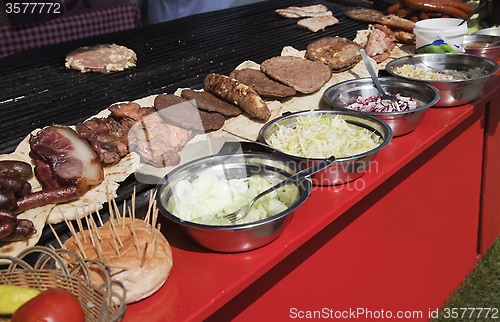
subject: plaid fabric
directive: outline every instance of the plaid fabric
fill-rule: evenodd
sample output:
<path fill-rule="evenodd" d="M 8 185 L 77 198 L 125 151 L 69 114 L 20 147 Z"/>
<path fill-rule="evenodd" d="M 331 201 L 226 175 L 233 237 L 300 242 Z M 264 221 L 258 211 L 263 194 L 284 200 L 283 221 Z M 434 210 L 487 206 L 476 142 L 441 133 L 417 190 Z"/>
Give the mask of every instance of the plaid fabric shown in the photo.
<path fill-rule="evenodd" d="M 133 28 L 141 26 L 141 18 L 139 6 L 136 2 L 89 12 L 83 14 L 64 16 L 28 29 L 17 31 L 9 26 L 0 26 L 0 57 L 1 57 L 25 50 L 49 45 L 102 34 L 110 33 Z"/>

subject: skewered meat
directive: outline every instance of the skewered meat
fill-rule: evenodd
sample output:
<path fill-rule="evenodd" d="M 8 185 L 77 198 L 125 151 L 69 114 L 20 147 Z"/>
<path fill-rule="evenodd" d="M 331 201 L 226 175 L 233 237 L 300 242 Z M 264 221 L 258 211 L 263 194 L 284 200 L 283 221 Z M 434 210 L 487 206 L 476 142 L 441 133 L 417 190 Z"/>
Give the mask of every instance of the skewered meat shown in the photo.
<path fill-rule="evenodd" d="M 98 156 L 88 143 L 87 141 L 79 137 L 76 132 L 67 126 L 59 125 L 53 125 L 42 130 L 37 134 L 30 137 L 31 156 L 36 159 L 35 174 L 43 187 L 48 186 L 52 187 L 55 184 L 59 186 L 75 186 L 80 194 L 85 193 L 92 185 L 96 185 L 102 182 L 104 176 L 102 166 Z M 49 174 L 46 170 L 47 167 L 51 170 Z M 37 168 L 45 170 L 37 172 Z"/>

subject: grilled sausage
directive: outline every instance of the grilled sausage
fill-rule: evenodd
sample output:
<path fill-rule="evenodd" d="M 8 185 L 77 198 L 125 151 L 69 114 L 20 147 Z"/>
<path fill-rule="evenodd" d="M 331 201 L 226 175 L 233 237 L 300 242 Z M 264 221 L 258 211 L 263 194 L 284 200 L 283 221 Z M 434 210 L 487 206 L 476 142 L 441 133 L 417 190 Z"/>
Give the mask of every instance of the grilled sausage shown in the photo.
<path fill-rule="evenodd" d="M 16 222 L 18 221 L 0 221 L 0 240 L 3 241 L 4 241 L 4 239 L 15 232 L 18 223 Z"/>
<path fill-rule="evenodd" d="M 206 76 L 204 83 L 205 90 L 224 100 L 225 100 L 238 106 L 252 116 L 260 119 L 266 121 L 270 118 L 271 114 L 266 104 L 256 92 L 248 86 L 243 84 L 232 78 L 222 75 L 213 73 Z"/>
<path fill-rule="evenodd" d="M 29 178 L 32 174 L 32 169 L 31 165 L 27 163 L 22 161 L 6 160 L 2 160 L 0 163 L 0 176 L 8 175 L 23 179 Z"/>
<path fill-rule="evenodd" d="M 388 14 L 395 13 L 399 8 L 400 10 L 401 4 L 400 2 L 399 2 L 397 3 L 396 3 L 390 6 L 386 9 L 386 11 Z"/>
<path fill-rule="evenodd" d="M 11 233 L 4 237 L 0 239 L 3 241 L 9 242 L 13 242 L 27 239 L 37 232 L 36 231 L 36 230 L 33 223 L 29 220 L 25 219 L 19 219 L 16 224 L 14 229 Z"/>
<path fill-rule="evenodd" d="M 9 175 L 4 175 L 0 176 L 0 190 L 7 191 L 11 191 L 15 192 L 21 189 L 24 181 L 20 178 Z"/>
<path fill-rule="evenodd" d="M 438 1 L 440 2 L 428 0 L 400 0 L 403 4 L 411 8 L 422 11 L 440 13 L 463 19 L 467 18 L 468 13 L 454 6 L 448 4 L 456 2 L 452 1 L 446 2 L 443 0 Z"/>
<path fill-rule="evenodd" d="M 17 219 L 16 215 L 12 211 L 4 209 L 0 209 L 0 222 L 9 221 L 17 221 Z"/>
<path fill-rule="evenodd" d="M 29 194 L 20 198 L 16 200 L 15 212 L 20 213 L 26 210 L 45 205 L 55 203 L 67 202 L 75 199 L 79 197 L 79 193 L 77 187 L 71 186 L 69 187 L 60 187 L 47 190 L 44 190 Z"/>
<path fill-rule="evenodd" d="M 22 186 L 19 190 L 15 192 L 15 196 L 17 197 L 21 197 L 29 194 L 30 192 L 31 194 L 31 189 L 32 189 L 31 185 L 28 181 L 24 181 Z"/>
<path fill-rule="evenodd" d="M 8 210 L 12 210 L 15 206 L 16 202 L 16 198 L 13 191 L 0 191 L 0 220 L 1 218 L 1 212 L 4 209 Z"/>

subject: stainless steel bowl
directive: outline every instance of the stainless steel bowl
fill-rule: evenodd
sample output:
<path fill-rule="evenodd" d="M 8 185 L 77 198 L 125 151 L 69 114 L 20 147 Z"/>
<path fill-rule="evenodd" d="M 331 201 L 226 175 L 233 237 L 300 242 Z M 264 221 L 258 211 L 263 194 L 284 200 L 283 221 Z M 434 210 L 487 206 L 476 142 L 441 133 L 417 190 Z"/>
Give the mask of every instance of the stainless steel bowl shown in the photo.
<path fill-rule="evenodd" d="M 181 180 L 193 181 L 203 172 L 210 171 L 215 174 L 221 179 L 238 179 L 257 175 L 280 181 L 292 175 L 301 170 L 300 165 L 295 161 L 276 155 L 264 153 L 240 153 L 236 154 L 222 154 L 205 157 L 185 164 L 168 173 L 159 183 L 157 189 L 157 199 L 159 210 L 163 215 L 178 225 L 189 238 L 203 247 L 220 252 L 239 252 L 248 251 L 266 245 L 279 237 L 292 218 L 294 211 L 305 202 L 311 192 L 312 186 L 310 178 L 300 180 L 295 183 L 299 190 L 299 198 L 295 203 L 284 211 L 266 219 L 250 223 L 227 226 L 212 226 L 185 221 L 174 215 L 167 208 L 168 201 L 177 183 Z"/>
<path fill-rule="evenodd" d="M 483 29 L 473 32 L 474 35 L 487 35 L 496 36 L 500 36 L 500 27 L 489 27 L 491 28 L 487 28 Z"/>
<path fill-rule="evenodd" d="M 419 107 L 412 110 L 380 113 L 374 112 L 355 112 L 374 116 L 382 120 L 390 126 L 393 132 L 394 137 L 400 136 L 409 133 L 414 130 L 421 121 L 427 109 L 439 101 L 440 97 L 439 91 L 433 86 L 420 82 L 393 77 L 379 77 L 383 90 L 391 94 L 399 94 L 406 97 L 411 97 L 418 103 Z M 361 78 L 346 81 L 336 84 L 326 89 L 322 96 L 324 100 L 335 109 L 343 111 L 352 111 L 346 107 L 355 102 L 358 97 L 367 98 L 374 96 L 380 95 L 370 78 Z"/>
<path fill-rule="evenodd" d="M 441 99 L 433 106 L 440 107 L 451 107 L 465 104 L 477 98 L 488 79 L 499 70 L 499 64 L 493 60 L 483 57 L 467 54 L 450 53 L 444 54 L 433 54 L 428 53 L 424 54 L 419 54 L 412 56 L 407 56 L 396 59 L 388 63 L 385 68 L 387 72 L 393 76 L 401 77 L 402 79 L 413 80 L 429 84 L 437 88 L 441 94 Z M 415 65 L 432 71 L 431 67 L 439 70 L 448 69 L 461 71 L 465 71 L 474 68 L 484 68 L 486 72 L 485 75 L 477 78 L 462 80 L 441 81 L 435 80 L 420 80 L 397 75 L 392 69 L 406 64 Z"/>
<path fill-rule="evenodd" d="M 314 115 L 322 115 L 332 118 L 340 116 L 348 123 L 374 131 L 383 139 L 381 145 L 370 151 L 360 154 L 348 157 L 337 158 L 334 164 L 318 172 L 311 177 L 313 184 L 319 186 L 328 186 L 346 183 L 358 179 L 366 173 L 377 168 L 375 163 L 372 169 L 372 162 L 378 152 L 388 145 L 392 139 L 393 133 L 389 125 L 376 117 L 351 111 L 341 111 L 329 109 L 317 109 L 319 110 L 297 112 L 282 116 L 267 123 L 261 129 L 259 133 L 258 140 L 262 143 L 269 145 L 268 141 L 271 135 L 278 129 L 278 125 L 289 127 L 293 127 L 296 123 L 298 117 L 307 116 L 310 112 Z M 305 166 L 311 165 L 323 159 L 298 157 L 277 151 L 276 153 L 299 162 Z"/>
<path fill-rule="evenodd" d="M 500 54 L 500 36 L 480 35 L 475 34 L 473 35 L 465 35 L 463 44 L 465 48 L 465 53 L 485 57 L 496 61 Z"/>

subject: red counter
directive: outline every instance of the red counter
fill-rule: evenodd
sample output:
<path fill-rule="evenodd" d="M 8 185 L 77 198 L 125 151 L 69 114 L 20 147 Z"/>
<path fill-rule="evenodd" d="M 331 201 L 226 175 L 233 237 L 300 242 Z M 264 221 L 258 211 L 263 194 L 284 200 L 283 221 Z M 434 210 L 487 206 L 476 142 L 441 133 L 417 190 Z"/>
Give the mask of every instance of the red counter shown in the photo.
<path fill-rule="evenodd" d="M 430 108 L 416 131 L 395 139 L 378 154 L 369 173 L 351 183 L 334 187 L 314 188 L 310 197 L 295 213 L 291 223 L 279 238 L 267 246 L 246 253 L 224 254 L 206 250 L 189 241 L 174 225 L 163 220 L 162 231 L 173 247 L 174 267 L 165 285 L 152 297 L 128 306 L 125 321 L 139 321 L 147 317 L 147 321 L 258 321 L 279 321 L 311 317 L 322 318 L 394 318 L 402 316 L 414 320 L 427 320 L 474 268 L 479 254 L 484 253 L 500 233 L 497 179 L 500 175 L 500 154 L 494 147 L 500 139 L 497 129 L 500 112 L 496 109 L 500 76 L 496 75 L 489 80 L 479 99 L 471 104 L 453 108 Z"/>

